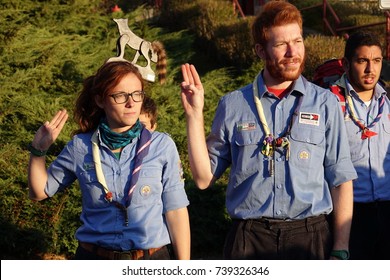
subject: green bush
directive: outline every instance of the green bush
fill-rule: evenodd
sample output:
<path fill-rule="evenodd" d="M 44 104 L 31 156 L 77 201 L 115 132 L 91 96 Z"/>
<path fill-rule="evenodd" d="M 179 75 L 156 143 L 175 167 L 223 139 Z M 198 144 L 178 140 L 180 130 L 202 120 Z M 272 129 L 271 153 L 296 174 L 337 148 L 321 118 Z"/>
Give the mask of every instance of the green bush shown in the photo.
<path fill-rule="evenodd" d="M 239 69 L 247 67 L 253 63 L 255 59 L 255 55 L 252 47 L 253 44 L 249 35 L 251 18 L 239 18 L 232 8 L 231 1 L 224 0 L 210 1 L 205 0 L 187 1 L 184 2 L 179 0 L 175 1 L 164 1 L 163 8 L 159 17 L 159 23 L 165 26 L 171 30 L 184 29 L 190 30 L 196 36 L 196 45 L 210 58 L 222 66 L 233 66 Z"/>
<path fill-rule="evenodd" d="M 338 37 L 327 36 L 317 35 L 310 35 L 305 38 L 306 60 L 305 68 L 304 73 L 305 77 L 311 80 L 316 67 L 321 64 L 327 60 L 334 58 L 339 58 L 343 57 L 345 44 L 345 39 Z"/>

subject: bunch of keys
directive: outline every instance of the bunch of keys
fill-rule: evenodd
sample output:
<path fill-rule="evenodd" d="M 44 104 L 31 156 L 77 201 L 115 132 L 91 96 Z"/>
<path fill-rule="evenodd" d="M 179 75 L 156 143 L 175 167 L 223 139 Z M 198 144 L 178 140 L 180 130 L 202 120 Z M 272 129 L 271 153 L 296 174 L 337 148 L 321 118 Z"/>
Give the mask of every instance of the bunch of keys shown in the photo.
<path fill-rule="evenodd" d="M 285 153 L 286 161 L 288 161 L 290 156 L 290 143 L 287 137 L 280 137 L 276 139 L 271 135 L 267 135 L 263 141 L 262 154 L 268 157 L 269 161 L 269 172 L 270 176 L 274 176 L 274 157 L 275 147 L 280 147 L 284 149 Z"/>
<path fill-rule="evenodd" d="M 288 161 L 290 156 L 290 143 L 287 137 L 280 137 L 275 140 L 275 146 L 277 147 L 281 147 L 285 149 L 286 153 L 286 161 Z"/>

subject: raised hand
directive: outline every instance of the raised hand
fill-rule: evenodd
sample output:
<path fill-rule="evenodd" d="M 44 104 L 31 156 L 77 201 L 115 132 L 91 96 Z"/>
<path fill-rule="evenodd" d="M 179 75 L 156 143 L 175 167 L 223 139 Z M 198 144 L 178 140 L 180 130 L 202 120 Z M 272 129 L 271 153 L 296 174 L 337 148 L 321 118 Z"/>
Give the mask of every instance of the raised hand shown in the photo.
<path fill-rule="evenodd" d="M 192 115 L 195 113 L 202 113 L 204 104 L 204 90 L 199 76 L 194 65 L 187 64 L 181 66 L 183 81 L 181 84 L 181 98 L 183 107 L 187 115 Z"/>
<path fill-rule="evenodd" d="M 54 143 L 61 131 L 64 125 L 68 118 L 68 114 L 66 110 L 62 109 L 57 112 L 50 122 L 46 121 L 37 131 L 34 137 L 32 144 L 33 147 L 39 150 L 45 151 L 49 149 L 50 146 Z"/>

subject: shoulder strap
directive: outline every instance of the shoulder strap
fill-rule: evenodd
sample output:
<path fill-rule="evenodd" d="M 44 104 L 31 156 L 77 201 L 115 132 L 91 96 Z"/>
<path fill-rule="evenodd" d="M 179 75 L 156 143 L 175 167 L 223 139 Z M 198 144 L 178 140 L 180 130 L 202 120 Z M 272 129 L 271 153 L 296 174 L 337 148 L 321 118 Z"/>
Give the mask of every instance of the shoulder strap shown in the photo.
<path fill-rule="evenodd" d="M 336 85 L 332 85 L 329 87 L 332 93 L 336 95 L 339 99 L 339 100 L 343 113 L 345 112 L 345 96 L 344 89 Z"/>

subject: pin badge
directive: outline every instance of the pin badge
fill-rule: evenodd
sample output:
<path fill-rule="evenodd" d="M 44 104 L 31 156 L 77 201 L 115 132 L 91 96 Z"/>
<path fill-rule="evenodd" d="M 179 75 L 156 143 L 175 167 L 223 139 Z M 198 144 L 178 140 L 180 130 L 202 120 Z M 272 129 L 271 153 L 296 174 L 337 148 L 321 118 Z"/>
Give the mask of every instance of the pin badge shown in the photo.
<path fill-rule="evenodd" d="M 299 158 L 303 160 L 305 160 L 309 159 L 310 155 L 309 156 L 309 152 L 305 151 L 301 151 L 299 154 Z"/>
<path fill-rule="evenodd" d="M 147 196 L 151 193 L 151 189 L 150 186 L 146 185 L 144 186 L 140 189 L 140 192 L 142 196 Z"/>

